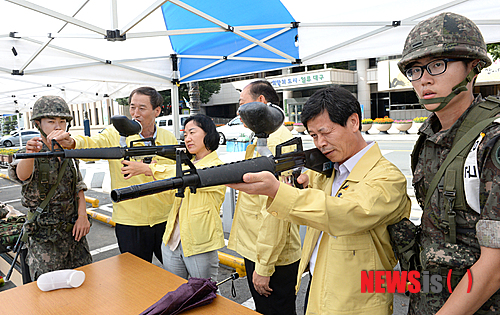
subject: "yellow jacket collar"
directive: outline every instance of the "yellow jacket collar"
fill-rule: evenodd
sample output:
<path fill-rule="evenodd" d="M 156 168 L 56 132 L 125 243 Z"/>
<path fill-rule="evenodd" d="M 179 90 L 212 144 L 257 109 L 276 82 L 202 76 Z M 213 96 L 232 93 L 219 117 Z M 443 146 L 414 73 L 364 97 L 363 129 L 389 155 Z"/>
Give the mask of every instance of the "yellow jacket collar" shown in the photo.
<path fill-rule="evenodd" d="M 379 161 L 382 156 L 381 152 L 377 143 L 374 144 L 357 163 L 352 170 L 347 179 L 349 181 L 359 182 L 375 165 Z"/>

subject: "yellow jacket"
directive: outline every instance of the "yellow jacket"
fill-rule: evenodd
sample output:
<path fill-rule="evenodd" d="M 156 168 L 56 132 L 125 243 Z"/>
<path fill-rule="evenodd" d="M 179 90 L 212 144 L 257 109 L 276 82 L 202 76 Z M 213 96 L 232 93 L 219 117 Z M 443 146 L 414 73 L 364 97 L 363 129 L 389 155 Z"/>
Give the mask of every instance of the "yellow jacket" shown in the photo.
<path fill-rule="evenodd" d="M 329 178 L 316 172 L 308 171 L 310 178 L 309 189 L 300 190 L 281 183 L 275 199 L 268 198 L 268 211 L 278 218 L 309 226 L 304 242 L 298 277 L 298 286 L 300 286 L 301 275 L 305 271 L 321 231 L 324 232 L 319 248 L 310 290 L 307 314 L 368 314 L 373 315 L 392 314 L 393 295 L 389 293 L 361 293 L 361 270 L 392 270 L 397 262 L 391 247 L 387 226 L 397 222 L 410 215 L 410 201 L 406 193 L 406 179 L 399 169 L 383 157 L 377 143 L 361 158 L 334 197 L 330 196 L 334 177 Z"/>
<path fill-rule="evenodd" d="M 184 255 L 187 257 L 219 249 L 225 246 L 220 210 L 225 196 L 226 187 L 222 185 L 202 188 L 197 189 L 195 194 L 192 194 L 189 188 L 185 189 L 185 198 L 176 197 L 168 218 L 167 224 L 163 238 L 163 242 L 167 245 L 171 235 L 174 230 L 176 218 L 179 214 L 180 236 Z M 195 164 L 196 168 L 202 168 L 224 164 L 218 157 L 216 150 L 200 160 Z M 175 176 L 175 166 L 170 167 L 164 167 L 163 171 L 156 170 L 154 173 L 156 179 L 167 178 Z M 177 190 L 168 191 L 170 198 L 174 198 L 174 195 Z"/>
<path fill-rule="evenodd" d="M 228 245 L 228 248 L 234 250 L 244 257 L 255 262 L 255 271 L 262 276 L 271 276 L 274 272 L 275 266 L 288 265 L 300 259 L 301 251 L 301 242 L 299 232 L 299 226 L 286 221 L 280 220 L 270 215 L 266 211 L 266 197 L 239 192 Z M 268 138 L 268 146 L 274 155 L 276 145 L 294 137 L 286 127 L 282 126 Z M 253 157 L 255 145 L 250 145 L 247 149 L 245 159 Z"/>
<path fill-rule="evenodd" d="M 166 194 L 162 193 L 120 202 L 113 204 L 113 213 L 112 218 L 116 223 L 134 226 L 152 226 L 166 221 L 172 205 L 167 200 Z M 120 136 L 114 127 L 110 126 L 100 133 L 91 137 L 79 136 L 75 136 L 76 145 L 76 149 L 91 148 L 119 147 Z M 121 160 L 108 160 L 111 179 L 111 189 L 121 188 L 153 181 L 153 177 L 142 175 L 134 176 L 126 181 L 121 173 L 122 165 Z M 161 128 L 157 128 L 157 135 L 155 145 L 167 145 L 178 144 L 174 135 L 168 131 Z M 150 166 L 152 170 L 164 164 L 174 164 L 175 161 L 158 156 L 155 156 L 157 164 L 153 163 Z M 128 136 L 126 142 L 128 146 L 131 141 L 141 139 L 139 135 Z M 144 145 L 139 142 L 133 145 L 138 146 Z"/>

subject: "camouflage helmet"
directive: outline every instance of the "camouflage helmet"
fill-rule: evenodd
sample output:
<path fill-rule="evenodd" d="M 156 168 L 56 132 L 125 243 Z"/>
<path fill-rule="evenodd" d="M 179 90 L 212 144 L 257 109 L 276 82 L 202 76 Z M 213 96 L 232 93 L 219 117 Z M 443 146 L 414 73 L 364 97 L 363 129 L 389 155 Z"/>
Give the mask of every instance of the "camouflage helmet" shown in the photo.
<path fill-rule="evenodd" d="M 64 99 L 58 96 L 43 96 L 36 101 L 33 107 L 33 114 L 31 120 L 40 120 L 41 118 L 52 117 L 60 117 L 66 119 L 68 122 L 72 120 L 72 116 L 68 106 Z"/>
<path fill-rule="evenodd" d="M 402 55 L 402 59 L 398 62 L 398 66 L 401 72 L 404 72 L 407 65 L 416 60 L 427 56 L 438 57 L 448 57 L 472 59 L 480 59 L 484 64 L 481 68 L 488 67 L 492 63 L 490 59 L 487 55 L 486 45 L 482 35 L 479 29 L 474 22 L 463 16 L 454 13 L 446 12 L 420 22 L 412 29 L 407 37 Z"/>

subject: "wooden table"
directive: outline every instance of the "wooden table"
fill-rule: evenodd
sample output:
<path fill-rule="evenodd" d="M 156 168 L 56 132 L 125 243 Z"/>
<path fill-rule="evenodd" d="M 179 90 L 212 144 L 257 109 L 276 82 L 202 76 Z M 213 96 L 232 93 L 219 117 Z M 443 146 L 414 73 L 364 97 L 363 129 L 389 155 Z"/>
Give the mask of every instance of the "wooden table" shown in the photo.
<path fill-rule="evenodd" d="M 35 282 L 5 291 L 0 293 L 0 308 L 2 314 L 103 314 L 107 315 L 118 314 L 139 314 L 157 301 L 168 292 L 176 289 L 187 281 L 137 257 L 127 252 L 77 269 L 85 272 L 86 278 L 81 287 L 72 289 L 63 289 L 46 292 L 40 291 Z M 193 309 L 182 314 L 252 315 L 259 314 L 230 300 L 218 295 L 211 304 Z"/>

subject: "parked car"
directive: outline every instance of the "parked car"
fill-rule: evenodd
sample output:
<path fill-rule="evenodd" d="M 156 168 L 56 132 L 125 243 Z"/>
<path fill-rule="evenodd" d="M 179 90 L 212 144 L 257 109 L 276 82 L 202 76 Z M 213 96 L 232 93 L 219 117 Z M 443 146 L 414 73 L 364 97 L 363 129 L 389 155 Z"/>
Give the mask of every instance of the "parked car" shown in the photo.
<path fill-rule="evenodd" d="M 227 140 L 233 140 L 238 138 L 242 133 L 251 140 L 254 134 L 250 129 L 245 127 L 239 116 L 237 116 L 230 121 L 226 124 L 217 128 L 218 133 L 220 138 L 218 143 L 221 145 L 225 145 Z"/>
<path fill-rule="evenodd" d="M 3 136 L 0 140 L 0 145 L 5 147 L 18 146 L 20 145 L 19 136 L 19 132 L 12 133 L 14 134 Z M 37 131 L 30 130 L 24 131 L 25 130 L 21 131 L 23 145 L 25 145 L 27 141 L 34 137 L 41 137 L 40 133 Z"/>
<path fill-rule="evenodd" d="M 163 128 L 173 133 L 174 133 L 173 126 L 173 115 L 170 115 L 166 116 L 161 116 L 156 118 L 155 120 L 158 127 Z M 184 138 L 183 134 L 184 130 L 183 128 L 184 124 L 184 121 L 191 115 L 187 115 L 183 114 L 179 116 L 180 140 Z"/>
<path fill-rule="evenodd" d="M 17 130 L 12 130 L 10 133 L 10 135 L 14 135 L 14 134 L 19 132 L 19 129 L 15 129 Z M 20 127 L 20 130 L 24 130 L 23 126 L 21 129 Z"/>

